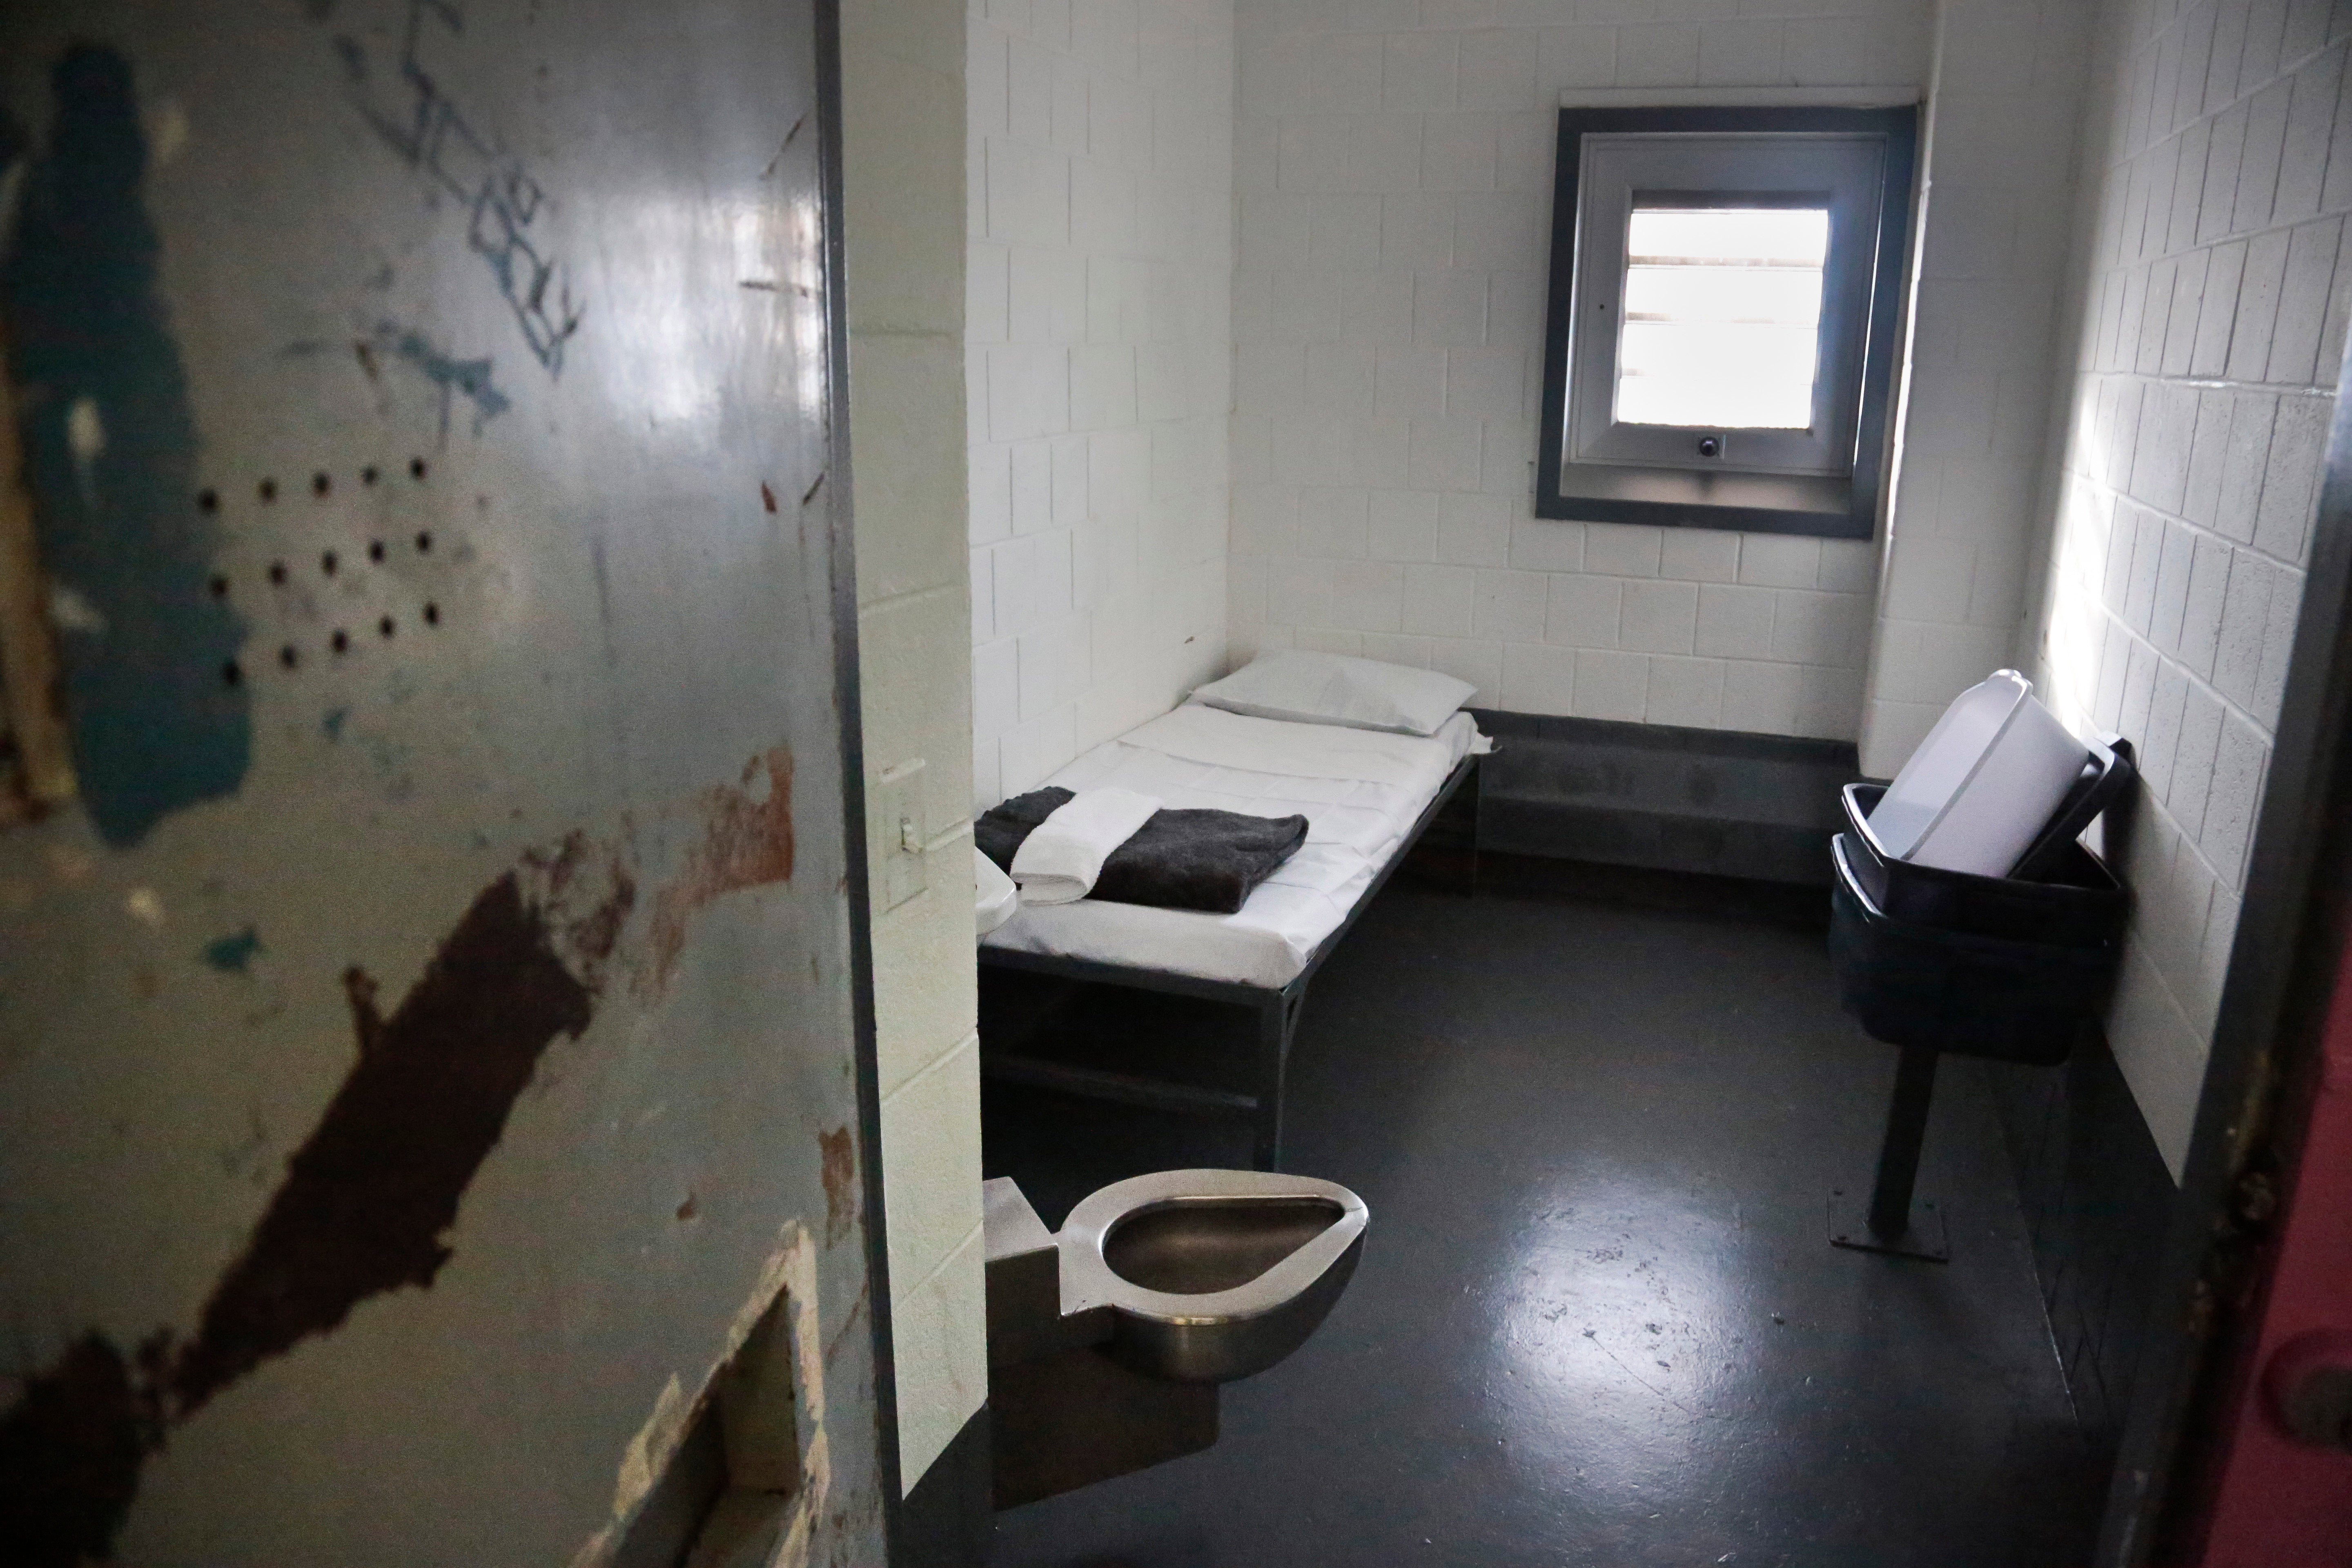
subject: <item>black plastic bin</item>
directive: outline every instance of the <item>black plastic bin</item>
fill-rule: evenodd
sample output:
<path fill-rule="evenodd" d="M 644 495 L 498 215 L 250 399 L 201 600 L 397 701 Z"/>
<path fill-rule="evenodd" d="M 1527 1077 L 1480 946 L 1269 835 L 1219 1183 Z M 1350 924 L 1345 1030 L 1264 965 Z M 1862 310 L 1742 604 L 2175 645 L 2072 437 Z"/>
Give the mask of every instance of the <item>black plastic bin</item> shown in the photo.
<path fill-rule="evenodd" d="M 2066 1058 L 2083 1026 L 2103 1011 L 2118 966 L 2126 894 L 2102 862 L 2084 849 L 2077 875 L 2104 880 L 2105 888 L 2049 885 L 2052 905 L 2070 907 L 2074 892 L 2104 892 L 2095 919 L 2034 907 L 2033 885 L 2005 879 L 1966 879 L 2007 885 L 2000 890 L 1976 889 L 1977 898 L 1947 889 L 1970 927 L 1930 924 L 1891 915 L 1873 898 L 1856 866 L 1869 856 L 1843 833 L 1834 838 L 1830 949 L 1843 1005 L 1872 1037 L 1889 1045 L 2051 1066 Z M 2024 936 L 1991 935 L 2005 909 Z"/>
<path fill-rule="evenodd" d="M 1850 784 L 1843 789 L 1852 869 L 1861 891 L 1882 914 L 1902 921 L 2003 940 L 2075 947 L 2105 946 L 2121 939 L 2128 910 L 2126 893 L 2103 862 L 2070 837 L 2039 857 L 2043 869 L 2035 879 L 1992 878 L 1916 865 L 1886 854 L 1866 820 L 1886 791 L 1885 784 Z"/>

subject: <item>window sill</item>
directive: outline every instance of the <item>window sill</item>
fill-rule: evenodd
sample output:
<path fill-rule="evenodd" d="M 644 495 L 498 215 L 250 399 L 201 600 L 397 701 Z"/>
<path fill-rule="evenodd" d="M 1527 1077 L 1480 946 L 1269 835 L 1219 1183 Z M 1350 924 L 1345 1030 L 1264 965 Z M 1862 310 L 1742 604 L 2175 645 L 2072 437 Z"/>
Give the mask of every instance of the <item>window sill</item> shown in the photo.
<path fill-rule="evenodd" d="M 1867 540 L 1874 534 L 1874 518 L 1867 510 L 1857 516 L 1853 484 L 1847 479 L 1585 464 L 1563 466 L 1558 494 L 1539 494 L 1535 510 L 1538 517 Z"/>

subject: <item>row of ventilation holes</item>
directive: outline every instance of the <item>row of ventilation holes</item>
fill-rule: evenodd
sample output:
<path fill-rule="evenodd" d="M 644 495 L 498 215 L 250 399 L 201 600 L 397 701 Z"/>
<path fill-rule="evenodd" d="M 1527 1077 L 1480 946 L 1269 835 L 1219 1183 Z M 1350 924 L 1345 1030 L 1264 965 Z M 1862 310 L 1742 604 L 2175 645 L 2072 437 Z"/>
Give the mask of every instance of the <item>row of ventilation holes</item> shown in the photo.
<path fill-rule="evenodd" d="M 198 510 L 209 514 L 218 511 L 220 501 L 217 490 L 207 488 L 197 496 Z M 278 658 L 282 668 L 298 668 L 301 657 L 295 644 L 283 645 Z M 323 499 L 331 492 L 332 480 L 325 471 L 314 473 L 310 487 L 314 496 Z M 257 485 L 257 498 L 265 504 L 275 501 L 278 492 L 275 478 L 264 478 Z M 346 630 L 338 627 L 330 637 L 331 651 L 339 656 L 348 651 L 352 641 Z M 236 685 L 243 678 L 243 669 L 236 660 L 225 662 L 221 674 L 225 684 Z M 272 562 L 268 574 L 272 585 L 284 585 L 289 574 L 285 562 Z M 336 552 L 325 551 L 320 559 L 322 574 L 332 577 L 341 564 Z M 228 577 L 217 574 L 210 580 L 210 590 L 215 598 L 226 598 L 231 586 Z M 427 475 L 426 460 L 418 456 L 409 461 L 411 478 L 422 482 Z M 381 638 L 390 639 L 397 630 L 394 619 L 387 614 L 376 625 Z M 415 536 L 415 547 L 419 554 L 430 552 L 433 541 L 430 531 L 421 531 Z M 387 552 L 383 540 L 371 541 L 368 552 L 372 562 L 382 563 Z M 422 614 L 427 626 L 439 625 L 438 604 L 427 601 Z M 373 486 L 382 476 L 376 468 L 369 465 L 360 471 L 362 485 Z"/>

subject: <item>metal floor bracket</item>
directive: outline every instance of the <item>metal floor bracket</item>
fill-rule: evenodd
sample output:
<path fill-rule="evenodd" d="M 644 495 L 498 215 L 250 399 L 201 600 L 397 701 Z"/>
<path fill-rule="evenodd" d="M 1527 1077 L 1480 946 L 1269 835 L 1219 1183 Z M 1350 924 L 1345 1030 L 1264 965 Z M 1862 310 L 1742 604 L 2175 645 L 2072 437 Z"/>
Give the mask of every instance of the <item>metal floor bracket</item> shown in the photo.
<path fill-rule="evenodd" d="M 1940 1205 L 1933 1199 L 1916 1199 L 1910 1205 L 1907 1226 L 1897 1236 L 1887 1239 L 1873 1230 L 1869 1222 L 1869 1194 L 1839 1187 L 1832 1193 L 1828 1206 L 1829 1240 L 1835 1247 L 1948 1264 L 1950 1255 L 1946 1217 Z"/>
<path fill-rule="evenodd" d="M 1873 1186 L 1867 1195 L 1841 1187 L 1832 1192 L 1829 1211 L 1829 1237 L 1832 1246 L 1939 1262 L 1950 1260 L 1948 1229 L 1942 1210 L 1932 1201 L 1913 1201 L 1938 1059 L 1934 1049 L 1908 1047 L 1902 1048 Z"/>

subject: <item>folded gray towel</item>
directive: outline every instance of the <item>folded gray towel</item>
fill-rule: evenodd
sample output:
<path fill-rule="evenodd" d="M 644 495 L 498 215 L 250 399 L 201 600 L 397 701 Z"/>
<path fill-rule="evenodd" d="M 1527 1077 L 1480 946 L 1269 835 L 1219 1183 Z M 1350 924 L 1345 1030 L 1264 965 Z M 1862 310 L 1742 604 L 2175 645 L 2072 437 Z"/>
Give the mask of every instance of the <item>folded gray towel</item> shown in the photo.
<path fill-rule="evenodd" d="M 1269 818 L 1218 810 L 1162 808 L 1104 861 L 1091 895 L 1096 900 L 1222 913 L 1236 913 L 1248 895 L 1304 844 L 1309 825 L 1305 816 Z M 1054 811 L 1074 797 L 1070 790 L 1049 787 L 1015 796 L 981 815 L 974 826 L 979 849 L 1007 872 L 1021 842 Z"/>

